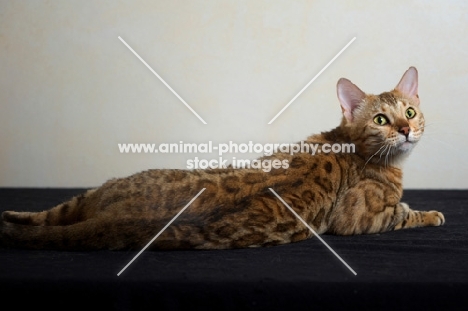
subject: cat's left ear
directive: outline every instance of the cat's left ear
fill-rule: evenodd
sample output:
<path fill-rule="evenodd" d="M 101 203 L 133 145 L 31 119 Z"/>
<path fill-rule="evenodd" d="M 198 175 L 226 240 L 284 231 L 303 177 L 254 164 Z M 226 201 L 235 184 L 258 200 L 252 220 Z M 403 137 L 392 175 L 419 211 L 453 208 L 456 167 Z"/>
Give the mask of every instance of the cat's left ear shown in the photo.
<path fill-rule="evenodd" d="M 418 73 L 416 68 L 414 67 L 410 67 L 404 74 L 395 89 L 399 91 L 409 98 L 413 99 L 414 102 L 417 106 L 420 103 L 418 93 Z"/>

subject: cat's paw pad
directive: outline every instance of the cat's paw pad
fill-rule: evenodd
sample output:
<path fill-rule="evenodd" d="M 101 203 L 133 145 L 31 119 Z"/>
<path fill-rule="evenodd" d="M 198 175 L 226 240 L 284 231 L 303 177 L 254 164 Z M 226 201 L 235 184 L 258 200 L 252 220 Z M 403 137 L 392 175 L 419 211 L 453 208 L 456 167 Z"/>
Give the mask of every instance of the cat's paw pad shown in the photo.
<path fill-rule="evenodd" d="M 443 214 L 437 211 L 429 211 L 428 213 L 427 211 L 427 216 L 429 219 L 430 224 L 434 226 L 440 226 L 444 224 L 445 222 L 445 218 Z"/>

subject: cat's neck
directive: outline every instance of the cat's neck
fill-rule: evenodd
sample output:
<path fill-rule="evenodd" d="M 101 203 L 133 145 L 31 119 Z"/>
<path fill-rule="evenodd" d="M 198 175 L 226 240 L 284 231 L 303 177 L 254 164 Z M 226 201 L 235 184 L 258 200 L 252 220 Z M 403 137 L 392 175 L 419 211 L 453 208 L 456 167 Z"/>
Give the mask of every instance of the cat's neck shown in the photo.
<path fill-rule="evenodd" d="M 308 142 L 323 143 L 327 143 L 331 144 L 338 143 L 351 143 L 353 142 L 351 137 L 348 131 L 341 125 L 332 130 L 309 136 L 307 139 Z"/>
<path fill-rule="evenodd" d="M 367 148 L 359 142 L 359 135 L 363 135 L 355 130 L 351 131 L 346 125 L 346 120 L 343 119 L 342 123 L 332 130 L 309 136 L 306 142 L 318 144 L 323 144 L 327 143 L 331 145 L 336 144 L 354 144 L 355 150 L 355 154 L 361 158 L 364 162 L 372 164 L 382 165 L 386 167 L 393 167 L 401 170 L 404 161 L 411 152 L 388 156 L 385 161 L 382 161 L 382 157 L 376 156 L 366 150 Z"/>

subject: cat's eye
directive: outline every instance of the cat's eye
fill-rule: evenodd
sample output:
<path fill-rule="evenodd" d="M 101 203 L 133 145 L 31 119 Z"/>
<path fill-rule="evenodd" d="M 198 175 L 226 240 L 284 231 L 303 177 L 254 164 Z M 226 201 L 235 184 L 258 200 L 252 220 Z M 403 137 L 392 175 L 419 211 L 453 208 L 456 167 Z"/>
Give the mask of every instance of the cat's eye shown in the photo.
<path fill-rule="evenodd" d="M 416 115 L 416 111 L 412 108 L 408 108 L 405 113 L 405 114 L 408 119 L 411 119 L 415 117 Z"/>
<path fill-rule="evenodd" d="M 380 114 L 373 118 L 374 123 L 380 125 L 384 125 L 388 123 L 388 119 L 383 115 Z"/>

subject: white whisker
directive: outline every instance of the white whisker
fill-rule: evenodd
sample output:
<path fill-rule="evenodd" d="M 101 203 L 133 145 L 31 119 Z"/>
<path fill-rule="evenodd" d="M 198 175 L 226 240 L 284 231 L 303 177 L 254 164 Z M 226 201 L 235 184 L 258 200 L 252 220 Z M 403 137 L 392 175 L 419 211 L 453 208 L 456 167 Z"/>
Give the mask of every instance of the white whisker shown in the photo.
<path fill-rule="evenodd" d="M 361 174 L 362 172 L 365 168 L 369 161 L 386 145 L 382 144 L 382 146 L 368 159 L 365 163 L 361 171 Z"/>

